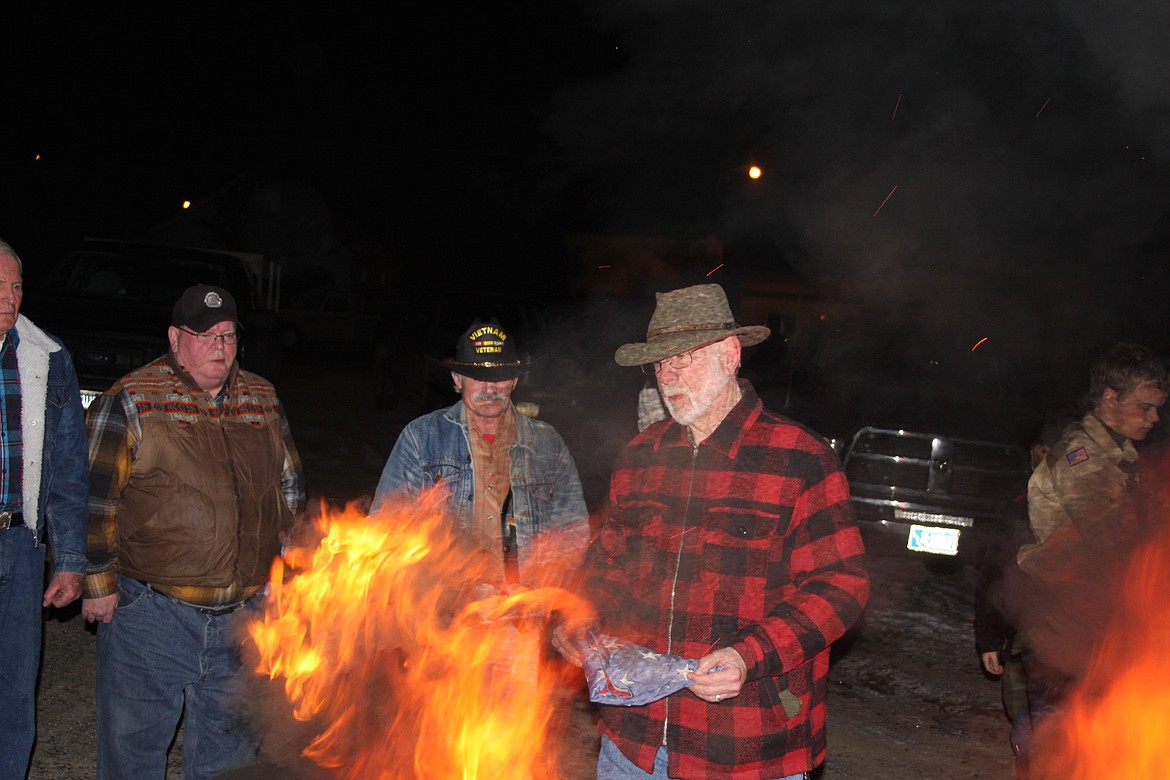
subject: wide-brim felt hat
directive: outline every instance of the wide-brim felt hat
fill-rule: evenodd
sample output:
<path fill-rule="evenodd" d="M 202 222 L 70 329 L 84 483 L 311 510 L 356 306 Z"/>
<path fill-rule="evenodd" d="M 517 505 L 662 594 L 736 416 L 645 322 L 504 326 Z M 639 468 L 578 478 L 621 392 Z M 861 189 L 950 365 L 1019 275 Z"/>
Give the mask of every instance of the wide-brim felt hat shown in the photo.
<path fill-rule="evenodd" d="M 648 326 L 646 342 L 625 344 L 615 351 L 615 361 L 621 366 L 632 366 L 648 364 L 722 340 L 730 336 L 738 336 L 743 347 L 759 344 L 770 336 L 770 328 L 757 325 L 741 326 L 734 321 L 724 289 L 718 284 L 704 284 L 656 294 L 656 307 Z"/>
<path fill-rule="evenodd" d="M 513 337 L 494 318 L 486 323 L 476 319 L 457 341 L 454 356 L 443 359 L 443 364 L 453 372 L 481 381 L 490 382 L 507 381 L 518 377 L 524 370 L 523 362 Z"/>

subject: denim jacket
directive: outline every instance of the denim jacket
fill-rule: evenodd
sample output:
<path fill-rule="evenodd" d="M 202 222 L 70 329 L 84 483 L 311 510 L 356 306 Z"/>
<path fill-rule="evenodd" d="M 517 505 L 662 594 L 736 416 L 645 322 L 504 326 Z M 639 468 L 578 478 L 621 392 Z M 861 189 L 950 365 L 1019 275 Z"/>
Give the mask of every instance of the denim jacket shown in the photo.
<path fill-rule="evenodd" d="M 556 529 L 565 547 L 573 553 L 568 565 L 575 566 L 589 540 L 588 515 L 576 466 L 563 440 L 551 425 L 514 411 L 515 416 L 515 441 L 510 449 L 512 508 L 516 519 L 518 556 L 522 580 L 534 538 L 541 532 Z M 417 418 L 406 426 L 399 437 L 385 466 L 377 487 L 372 507 L 374 513 L 394 494 L 414 497 L 427 488 L 438 486 L 447 491 L 447 506 L 458 530 L 469 531 L 472 517 L 474 480 L 469 440 L 469 426 L 463 401 Z"/>
<path fill-rule="evenodd" d="M 19 316 L 13 331 L 21 386 L 24 484 L 22 499 L 25 522 L 35 529 L 36 538 L 42 545 L 47 538 L 53 556 L 55 571 L 84 574 L 86 564 L 87 503 L 88 493 L 88 445 L 77 377 L 69 354 L 59 340 L 37 327 L 24 316 Z"/>

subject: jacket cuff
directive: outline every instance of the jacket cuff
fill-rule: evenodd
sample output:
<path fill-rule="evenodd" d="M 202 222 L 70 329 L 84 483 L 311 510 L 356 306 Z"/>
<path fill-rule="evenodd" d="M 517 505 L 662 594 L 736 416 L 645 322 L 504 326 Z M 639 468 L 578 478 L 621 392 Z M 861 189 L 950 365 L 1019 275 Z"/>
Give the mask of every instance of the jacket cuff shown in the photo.
<path fill-rule="evenodd" d="M 54 557 L 53 564 L 53 569 L 54 573 L 65 573 L 80 574 L 84 575 L 86 571 L 86 557 L 82 555 L 64 554 L 58 557 Z"/>
<path fill-rule="evenodd" d="M 745 682 L 753 681 L 764 676 L 760 667 L 764 659 L 763 652 L 758 640 L 750 636 L 746 636 L 730 645 L 743 659 L 746 669 L 746 677 Z"/>
<path fill-rule="evenodd" d="M 112 595 L 117 593 L 116 575 L 114 569 L 88 574 L 83 578 L 82 585 L 83 599 L 99 598 Z"/>

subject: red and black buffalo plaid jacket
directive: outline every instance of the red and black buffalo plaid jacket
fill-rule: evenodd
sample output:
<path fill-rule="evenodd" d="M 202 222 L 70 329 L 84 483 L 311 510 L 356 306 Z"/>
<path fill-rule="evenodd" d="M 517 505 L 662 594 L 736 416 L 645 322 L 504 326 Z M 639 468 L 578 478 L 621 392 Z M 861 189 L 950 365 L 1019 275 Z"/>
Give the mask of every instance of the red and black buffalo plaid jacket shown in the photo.
<path fill-rule="evenodd" d="M 586 592 L 598 610 L 604 631 L 670 654 L 698 659 L 721 645 L 735 648 L 747 664 L 747 681 L 738 697 L 709 704 L 686 690 L 642 707 L 604 707 L 600 727 L 635 764 L 651 772 L 655 753 L 666 740 L 672 778 L 777 778 L 808 771 L 823 761 L 825 753 L 825 698 L 830 646 L 859 616 L 870 592 L 861 539 L 852 517 L 847 484 L 836 456 L 820 438 L 807 429 L 764 408 L 751 385 L 742 381 L 743 397 L 709 438 L 693 447 L 686 428 L 671 421 L 657 423 L 639 434 L 620 454 L 612 477 L 607 521 L 589 548 L 583 572 Z"/>

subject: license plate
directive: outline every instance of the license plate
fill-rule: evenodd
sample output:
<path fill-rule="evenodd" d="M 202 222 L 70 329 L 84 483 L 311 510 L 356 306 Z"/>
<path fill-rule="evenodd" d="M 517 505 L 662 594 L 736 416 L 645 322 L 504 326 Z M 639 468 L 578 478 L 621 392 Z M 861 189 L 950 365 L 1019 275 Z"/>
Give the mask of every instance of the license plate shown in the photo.
<path fill-rule="evenodd" d="M 915 525 L 911 525 L 909 533 L 907 546 L 909 550 L 944 555 L 956 555 L 958 550 L 960 530 L 956 528 L 943 528 Z"/>

